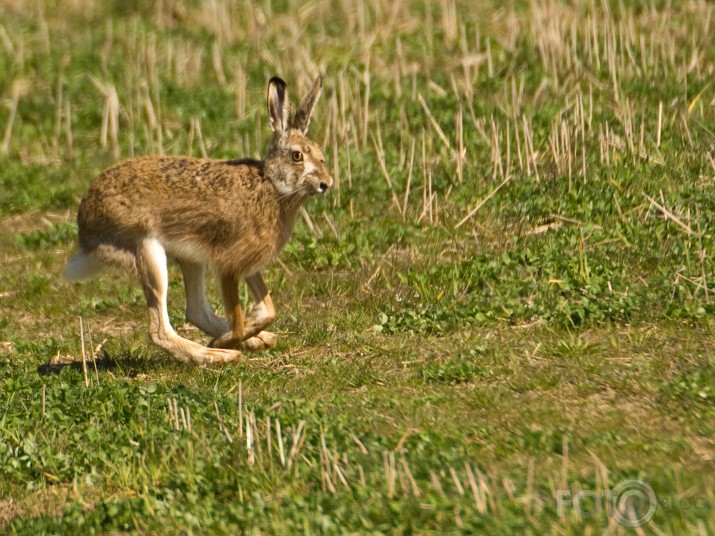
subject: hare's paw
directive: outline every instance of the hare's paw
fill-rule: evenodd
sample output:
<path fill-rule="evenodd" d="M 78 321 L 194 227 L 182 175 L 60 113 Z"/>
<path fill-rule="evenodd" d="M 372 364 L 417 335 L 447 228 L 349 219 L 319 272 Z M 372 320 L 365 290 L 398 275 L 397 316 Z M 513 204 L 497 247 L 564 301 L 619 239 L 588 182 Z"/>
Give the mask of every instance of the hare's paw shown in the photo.
<path fill-rule="evenodd" d="M 274 333 L 266 331 L 262 331 L 255 337 L 260 339 L 264 343 L 267 348 L 272 348 L 277 344 L 278 340 L 278 336 Z"/>
<path fill-rule="evenodd" d="M 274 347 L 277 342 L 277 336 L 272 332 L 262 331 L 255 335 L 241 340 L 234 337 L 232 332 L 228 332 L 221 336 L 211 341 L 210 346 L 217 349 L 224 349 L 256 351 Z"/>
<path fill-rule="evenodd" d="M 155 337 L 154 342 L 177 359 L 186 363 L 192 363 L 200 365 L 236 362 L 242 360 L 243 354 L 237 349 L 208 348 L 197 343 L 180 337 L 175 336 L 167 338 Z"/>
<path fill-rule="evenodd" d="M 273 333 L 265 331 L 261 331 L 260 333 L 243 341 L 242 346 L 243 349 L 251 351 L 256 351 L 274 347 L 277 343 L 277 336 Z"/>
<path fill-rule="evenodd" d="M 214 338 L 209 345 L 211 348 L 230 349 L 236 349 L 240 348 L 242 344 L 242 340 L 237 339 L 233 337 L 233 334 L 230 330 L 219 337 Z"/>
<path fill-rule="evenodd" d="M 203 351 L 194 356 L 194 361 L 198 364 L 211 364 L 232 363 L 242 361 L 243 355 L 240 351 L 228 349 L 216 348 L 204 348 Z"/>

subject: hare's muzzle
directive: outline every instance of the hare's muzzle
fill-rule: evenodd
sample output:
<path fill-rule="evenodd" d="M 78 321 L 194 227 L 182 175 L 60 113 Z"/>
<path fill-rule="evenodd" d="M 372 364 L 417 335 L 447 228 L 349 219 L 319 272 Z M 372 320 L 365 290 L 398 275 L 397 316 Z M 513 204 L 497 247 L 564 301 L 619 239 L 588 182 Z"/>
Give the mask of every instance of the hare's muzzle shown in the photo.
<path fill-rule="evenodd" d="M 321 195 L 327 192 L 327 191 L 333 184 L 333 178 L 329 174 L 325 173 L 320 178 L 320 180 L 317 186 L 317 193 Z"/>

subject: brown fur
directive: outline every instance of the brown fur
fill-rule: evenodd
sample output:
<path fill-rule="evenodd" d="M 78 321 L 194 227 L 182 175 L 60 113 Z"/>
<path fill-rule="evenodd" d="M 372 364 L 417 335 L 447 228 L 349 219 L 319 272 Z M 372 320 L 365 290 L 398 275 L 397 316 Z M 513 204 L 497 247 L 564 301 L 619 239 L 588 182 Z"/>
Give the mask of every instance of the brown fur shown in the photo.
<path fill-rule="evenodd" d="M 268 107 L 274 134 L 269 153 L 263 161 L 244 159 L 229 161 L 199 159 L 188 157 L 146 157 L 124 161 L 102 172 L 94 181 L 81 201 L 78 216 L 80 255 L 68 266 L 68 277 L 83 277 L 93 271 L 87 266 L 114 265 L 126 269 L 143 281 L 151 309 L 152 277 L 140 262 L 147 239 L 156 239 L 169 257 L 190 263 L 214 265 L 221 276 L 231 282 L 258 274 L 281 250 L 290 236 L 298 209 L 309 196 L 324 192 L 333 182 L 325 166 L 323 155 L 318 145 L 304 136 L 322 84 L 319 78 L 292 118 L 284 82 L 274 78 L 269 85 Z M 263 305 L 265 301 L 257 289 L 255 303 Z M 155 341 L 173 354 L 171 346 Z M 225 313 L 229 319 L 234 315 L 232 310 Z M 233 301 L 224 295 L 224 303 Z M 187 360 L 205 361 L 204 357 Z"/>
<path fill-rule="evenodd" d="M 264 165 L 247 163 L 233 164 L 224 161 L 163 157 L 149 157 L 125 161 L 101 173 L 88 190 L 80 205 L 78 216 L 79 243 L 82 250 L 96 255 L 101 261 L 137 270 L 132 261 L 137 241 L 147 236 L 158 238 L 171 256 L 210 259 L 220 273 L 232 273 L 240 276 L 249 275 L 263 268 L 282 248 L 291 232 L 296 211 L 307 196 L 300 192 L 282 199 L 272 181 L 265 176 Z"/>

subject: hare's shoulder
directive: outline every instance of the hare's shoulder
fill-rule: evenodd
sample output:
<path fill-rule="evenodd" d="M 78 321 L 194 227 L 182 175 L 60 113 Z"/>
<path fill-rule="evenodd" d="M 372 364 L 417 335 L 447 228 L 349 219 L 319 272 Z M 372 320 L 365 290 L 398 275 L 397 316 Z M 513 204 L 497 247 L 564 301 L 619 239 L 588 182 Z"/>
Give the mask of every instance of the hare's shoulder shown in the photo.
<path fill-rule="evenodd" d="M 263 173 L 263 161 L 250 158 L 243 158 L 234 160 L 220 161 L 226 165 L 235 167 L 242 166 L 259 173 Z"/>
<path fill-rule="evenodd" d="M 264 179 L 263 161 L 248 158 L 237 160 L 201 159 L 192 157 L 151 157 L 146 159 L 139 159 L 135 166 L 139 168 L 147 168 L 148 175 L 153 175 L 172 188 L 181 189 L 188 188 L 192 190 L 212 190 L 216 191 L 233 190 L 238 187 L 253 187 Z"/>
<path fill-rule="evenodd" d="M 200 190 L 206 188 L 218 192 L 227 191 L 236 192 L 254 192 L 263 189 L 271 181 L 267 181 L 264 172 L 263 161 L 247 158 L 235 160 L 205 160 L 200 163 L 189 180 L 190 186 Z"/>

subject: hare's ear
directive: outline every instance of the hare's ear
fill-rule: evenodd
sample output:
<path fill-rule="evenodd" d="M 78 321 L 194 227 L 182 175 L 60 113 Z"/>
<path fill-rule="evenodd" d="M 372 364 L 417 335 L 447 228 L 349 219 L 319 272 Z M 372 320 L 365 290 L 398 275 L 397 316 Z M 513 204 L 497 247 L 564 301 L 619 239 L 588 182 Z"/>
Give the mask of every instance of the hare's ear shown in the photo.
<path fill-rule="evenodd" d="M 287 95 L 286 83 L 281 79 L 277 77 L 273 77 L 269 82 L 268 86 L 267 103 L 271 129 L 277 134 L 281 134 L 288 129 L 290 107 Z"/>
<path fill-rule="evenodd" d="M 302 100 L 299 105 L 291 122 L 291 126 L 300 130 L 305 134 L 307 133 L 309 123 L 322 89 L 322 77 L 319 76 L 315 81 L 312 87 Z"/>

